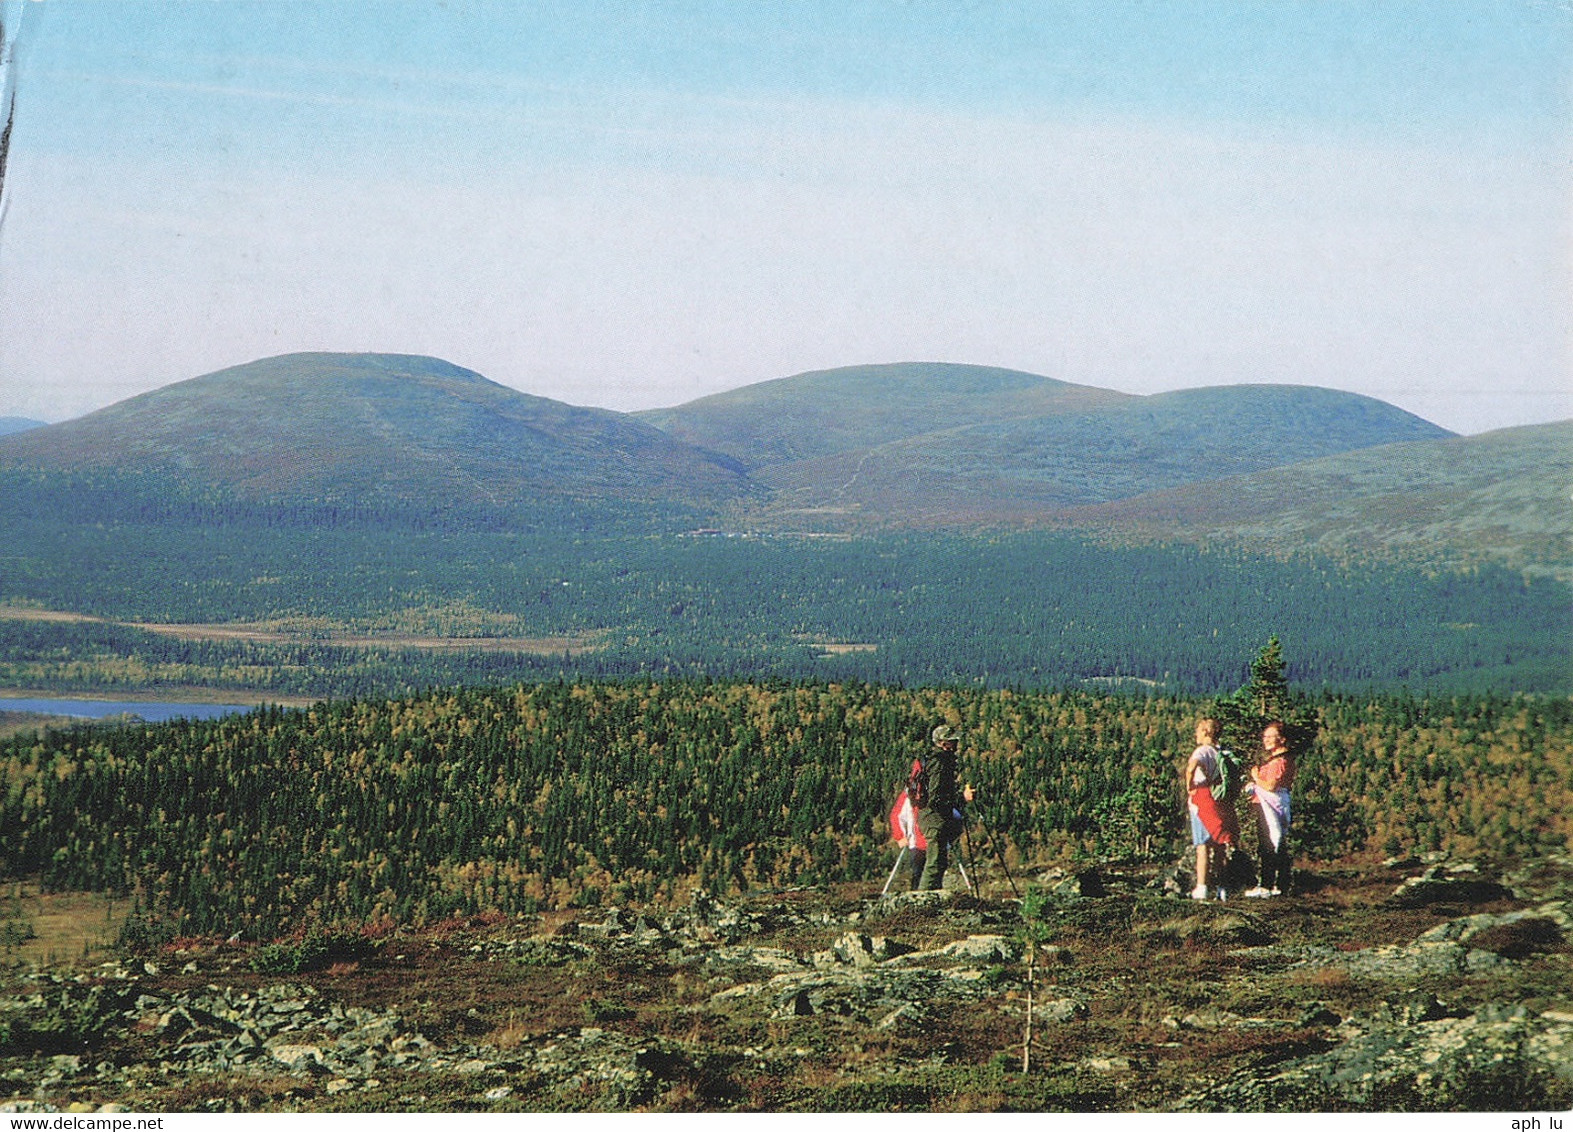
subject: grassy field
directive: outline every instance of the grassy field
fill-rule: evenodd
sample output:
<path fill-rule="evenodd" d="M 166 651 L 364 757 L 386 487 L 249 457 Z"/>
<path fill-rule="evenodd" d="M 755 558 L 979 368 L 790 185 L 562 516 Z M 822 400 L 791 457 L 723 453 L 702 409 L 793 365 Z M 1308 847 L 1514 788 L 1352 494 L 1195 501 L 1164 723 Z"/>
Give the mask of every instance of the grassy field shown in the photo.
<path fill-rule="evenodd" d="M 58 624 L 92 624 L 139 630 L 186 641 L 298 644 L 307 643 L 350 648 L 382 648 L 442 651 L 471 650 L 554 656 L 583 654 L 602 647 L 596 636 L 510 636 L 505 630 L 516 627 L 517 620 L 490 615 L 480 624 L 471 624 L 469 633 L 440 635 L 388 628 L 370 628 L 315 618 L 278 619 L 260 623 L 196 624 L 116 620 L 77 613 L 0 604 L 0 621 L 34 622 Z M 426 611 L 421 621 L 441 624 L 446 618 L 443 610 Z"/>
<path fill-rule="evenodd" d="M 73 966 L 106 957 L 115 944 L 130 903 L 99 893 L 65 892 L 42 892 L 35 883 L 18 881 L 0 891 L 0 964 L 9 968 L 35 966 Z"/>

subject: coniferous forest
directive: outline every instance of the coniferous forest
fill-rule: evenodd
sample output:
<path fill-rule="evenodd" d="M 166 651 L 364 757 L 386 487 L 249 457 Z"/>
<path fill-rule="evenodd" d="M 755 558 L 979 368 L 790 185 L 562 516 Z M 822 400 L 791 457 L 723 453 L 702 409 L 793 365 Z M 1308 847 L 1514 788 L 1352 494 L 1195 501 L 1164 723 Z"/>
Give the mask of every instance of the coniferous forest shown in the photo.
<path fill-rule="evenodd" d="M 194 687 L 326 700 L 308 709 L 268 708 L 214 722 L 84 727 L 13 738 L 0 745 L 0 875 L 131 896 L 146 931 L 270 935 L 314 925 L 418 922 L 458 912 L 542 908 L 879 879 L 892 858 L 885 813 L 909 759 L 941 717 L 963 730 L 965 774 L 978 786 L 973 851 L 1015 869 L 1115 856 L 1174 857 L 1186 845 L 1177 777 L 1198 714 L 1215 711 L 1269 633 L 1283 637 L 1283 677 L 1299 691 L 1304 763 L 1296 793 L 1298 851 L 1316 856 L 1436 850 L 1528 853 L 1566 847 L 1573 777 L 1573 711 L 1567 655 L 1573 612 L 1566 583 L 1496 567 L 1429 569 L 1396 561 L 1099 541 L 1059 533 L 870 535 L 849 540 L 624 529 L 608 534 L 557 516 L 539 526 L 192 503 L 202 520 L 145 507 L 112 484 L 110 508 L 86 486 L 47 517 L 0 499 L 10 531 L 0 596 L 15 612 L 64 610 L 100 620 L 0 620 L 0 687 L 154 694 Z M 562 649 L 404 648 L 396 636 L 425 631 L 466 639 L 534 637 L 568 642 Z M 308 628 L 292 641 L 174 637 L 156 628 L 198 623 Z M 1253 751 L 1260 717 L 1227 712 L 1236 749 Z M 387 645 L 343 645 L 342 632 L 390 635 Z"/>
<path fill-rule="evenodd" d="M 962 771 L 980 792 L 970 826 L 974 856 L 1015 870 L 1100 857 L 1174 855 L 1184 845 L 1177 768 L 1189 752 L 1195 717 L 1221 701 L 998 689 L 905 690 L 868 684 L 672 680 L 594 683 L 571 681 L 320 704 L 306 711 L 269 708 L 213 722 L 68 730 L 18 737 L 0 745 L 0 871 L 37 876 L 49 887 L 115 891 L 137 900 L 139 930 L 182 934 L 243 932 L 255 939 L 302 928 L 420 922 L 460 912 L 512 911 L 682 897 L 697 886 L 723 893 L 845 881 L 877 883 L 892 858 L 884 816 L 911 757 L 936 719 L 950 720 L 964 732 Z M 1298 849 L 1309 857 L 1433 850 L 1530 854 L 1567 847 L 1573 803 L 1573 708 L 1565 699 L 1464 694 L 1421 698 L 1332 696 L 1298 702 L 1309 740 L 1296 788 Z M 1239 727 L 1224 742 L 1250 752 L 1256 738 Z"/>
<path fill-rule="evenodd" d="M 436 686 L 605 677 L 856 680 L 906 686 L 961 683 L 1042 688 L 1092 681 L 1139 681 L 1175 694 L 1211 694 L 1234 686 L 1244 657 L 1274 631 L 1290 646 L 1290 677 L 1301 687 L 1334 690 L 1567 692 L 1573 685 L 1565 644 L 1573 635 L 1573 605 L 1567 584 L 1494 566 L 1429 571 L 1405 564 L 1156 545 L 1099 545 L 1077 536 L 1043 532 L 996 536 L 894 535 L 847 540 L 686 535 L 598 536 L 351 522 L 302 530 L 241 518 L 199 526 L 141 522 L 134 511 L 116 524 L 55 525 L 23 515 L 3 516 L 16 533 L 0 575 L 0 601 L 124 622 L 308 626 L 293 642 L 182 639 L 116 624 L 0 620 L 0 687 L 112 692 L 199 685 L 298 696 L 405 695 Z M 397 634 L 429 631 L 474 640 L 477 648 L 427 652 L 399 645 Z M 506 651 L 479 647 L 493 636 L 571 639 L 573 650 Z M 334 629 L 386 635 L 387 643 L 348 648 L 334 642 Z"/>

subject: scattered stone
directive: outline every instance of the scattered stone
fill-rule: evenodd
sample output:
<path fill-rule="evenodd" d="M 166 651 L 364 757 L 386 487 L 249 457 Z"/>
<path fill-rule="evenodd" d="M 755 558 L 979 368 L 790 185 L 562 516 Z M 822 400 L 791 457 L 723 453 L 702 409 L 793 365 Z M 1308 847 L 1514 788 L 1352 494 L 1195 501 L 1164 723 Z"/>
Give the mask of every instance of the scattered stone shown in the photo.
<path fill-rule="evenodd" d="M 320 1047 L 312 1045 L 280 1044 L 270 1047 L 269 1052 L 274 1059 L 292 1068 L 297 1068 L 306 1062 L 321 1064 L 323 1060 L 323 1052 Z"/>
<path fill-rule="evenodd" d="M 799 970 L 805 965 L 795 954 L 780 948 L 763 948 L 745 944 L 708 949 L 702 958 L 705 966 L 722 967 L 733 965 L 748 965 L 762 967 L 780 972 Z"/>
<path fill-rule="evenodd" d="M 1019 945 L 1002 935 L 970 935 L 964 939 L 948 944 L 929 954 L 977 962 L 1009 962 L 1015 960 L 1020 952 Z"/>
<path fill-rule="evenodd" d="M 1089 1017 L 1090 1009 L 1087 1003 L 1075 998 L 1063 997 L 1050 999 L 1034 1004 L 1033 1013 L 1036 1018 L 1049 1023 L 1065 1023 Z"/>
<path fill-rule="evenodd" d="M 464 959 L 570 969 L 543 973 L 544 987 L 614 962 L 621 971 L 681 971 L 687 994 L 709 983 L 710 1001 L 679 1007 L 699 1021 L 722 1011 L 749 1031 L 750 1051 L 658 1040 L 591 1026 L 527 1035 L 512 1024 L 506 1051 L 473 1040 L 501 1021 L 459 1004 L 444 1011 L 435 1042 L 398 1011 L 350 1006 L 304 983 L 164 987 L 146 978 L 140 964 L 105 964 L 84 975 L 33 977 L 22 994 L 0 1004 L 0 1024 L 70 1015 L 102 1026 L 84 1046 L 38 1046 L 4 1062 L 5 1112 L 124 1111 L 75 1098 L 149 1095 L 156 1082 L 198 1084 L 206 1107 L 311 1106 L 311 1098 L 369 1095 L 389 1081 L 410 1104 L 419 1092 L 474 1107 L 511 1098 L 535 1110 L 661 1106 L 666 1081 L 683 1083 L 670 1096 L 686 1103 L 711 1080 L 725 1082 L 741 1055 L 754 1072 L 776 1074 L 796 1042 L 823 1058 L 827 1036 L 862 1053 L 892 1047 L 888 1034 L 910 1034 L 952 1019 L 987 1017 L 1018 1031 L 1026 1005 L 1017 907 L 967 902 L 952 893 L 901 895 L 851 911 L 800 911 L 787 901 L 739 909 L 705 895 L 664 916 L 606 907 L 589 913 L 595 921 L 477 940 L 467 935 L 446 945 Z M 1137 940 L 1230 956 L 1230 979 L 1261 980 L 1259 995 L 1234 982 L 1221 1001 L 1247 1012 L 1281 1001 L 1284 1018 L 1252 1017 L 1178 996 L 1139 1020 L 1175 1031 L 1164 1049 L 1237 1049 L 1252 1069 L 1163 1104 L 1208 1110 L 1530 1108 L 1573 1094 L 1573 1010 L 1555 990 L 1573 927 L 1566 894 L 1540 888 L 1534 906 L 1455 917 L 1406 943 L 1346 951 L 1311 943 L 1278 944 L 1270 931 L 1303 932 L 1298 919 L 1268 907 L 1174 904 L 1143 893 L 1130 902 L 1059 906 L 1085 954 L 1054 944 L 1039 946 L 1033 1019 L 1095 1049 L 1123 1049 L 1112 1028 L 1133 1015 L 1124 1003 L 1092 1025 L 1088 995 L 1138 994 L 1135 982 L 1101 983 L 1108 956 L 1092 929 L 1123 933 L 1127 910 Z M 1083 1071 L 1101 1106 L 1118 1106 L 1151 1085 L 1128 1055 L 1067 1060 L 1058 1069 Z M 1477 1006 L 1520 964 L 1532 964 L 1535 1010 Z M 1423 866 L 1435 884 L 1493 884 L 1478 868 L 1432 860 Z M 1055 898 L 1091 900 L 1096 873 L 1052 877 Z M 769 943 L 793 942 L 780 928 L 806 924 L 821 951 L 806 955 Z M 881 931 L 884 926 L 949 941 L 920 952 Z M 1542 869 L 1512 874 L 1514 886 L 1550 884 Z M 856 1063 L 860 1074 L 885 1073 L 883 1052 Z M 1254 1028 L 1306 1032 L 1231 1038 Z M 623 983 L 641 1005 L 658 992 Z M 934 1046 L 934 1066 L 958 1055 Z M 1274 976 L 1294 970 L 1285 996 Z M 1307 990 L 1333 1003 L 1303 1001 Z M 131 1047 L 142 1064 L 122 1062 Z"/>
<path fill-rule="evenodd" d="M 1509 958 L 1523 958 L 1537 950 L 1547 950 L 1561 943 L 1566 933 L 1573 932 L 1573 915 L 1569 915 L 1566 902 L 1559 900 L 1543 904 L 1535 908 L 1500 914 L 1481 913 L 1456 919 L 1422 933 L 1416 942 L 1456 941 L 1460 943 L 1474 942 Z"/>
<path fill-rule="evenodd" d="M 1121 1056 L 1111 1056 L 1086 1059 L 1082 1064 L 1086 1068 L 1095 1072 L 1108 1073 L 1121 1073 L 1130 1071 L 1132 1067 L 1131 1059 Z"/>
<path fill-rule="evenodd" d="M 1511 891 L 1497 882 L 1480 878 L 1478 866 L 1470 862 L 1449 866 L 1435 864 L 1428 867 L 1420 875 L 1404 880 L 1389 898 L 1390 902 L 1400 907 L 1414 908 L 1439 903 L 1486 903 L 1512 897 Z"/>
<path fill-rule="evenodd" d="M 1558 901 L 1533 909 L 1501 914 L 1478 914 L 1455 919 L 1427 930 L 1409 944 L 1385 945 L 1344 953 L 1329 950 L 1307 957 L 1306 965 L 1342 968 L 1354 977 L 1390 980 L 1413 980 L 1428 976 L 1477 975 L 1499 970 L 1512 961 L 1561 945 L 1564 930 L 1573 923 L 1563 902 Z M 1475 942 L 1486 943 L 1489 947 L 1469 946 Z"/>
<path fill-rule="evenodd" d="M 1056 882 L 1050 890 L 1051 895 L 1058 897 L 1072 897 L 1095 898 L 1107 896 L 1107 889 L 1098 870 L 1094 869 L 1085 869 Z"/>

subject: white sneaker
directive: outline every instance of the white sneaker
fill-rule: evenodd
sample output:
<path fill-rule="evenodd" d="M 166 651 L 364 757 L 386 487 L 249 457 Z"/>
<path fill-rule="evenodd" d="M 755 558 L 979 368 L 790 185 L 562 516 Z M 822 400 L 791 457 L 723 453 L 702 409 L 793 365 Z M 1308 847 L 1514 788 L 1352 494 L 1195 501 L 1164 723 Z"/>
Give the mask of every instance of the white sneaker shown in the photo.
<path fill-rule="evenodd" d="M 1194 900 L 1205 901 L 1208 895 L 1207 889 L 1205 885 L 1198 885 L 1190 892 L 1190 898 Z"/>
<path fill-rule="evenodd" d="M 1217 890 L 1216 899 L 1220 902 L 1225 902 L 1228 897 L 1227 890 L 1221 887 Z"/>
<path fill-rule="evenodd" d="M 1275 887 L 1269 891 L 1269 895 L 1274 897 L 1283 895 L 1283 889 Z"/>
<path fill-rule="evenodd" d="M 1251 898 L 1265 898 L 1271 895 L 1270 890 L 1258 885 L 1247 890 L 1243 894 L 1244 897 Z"/>

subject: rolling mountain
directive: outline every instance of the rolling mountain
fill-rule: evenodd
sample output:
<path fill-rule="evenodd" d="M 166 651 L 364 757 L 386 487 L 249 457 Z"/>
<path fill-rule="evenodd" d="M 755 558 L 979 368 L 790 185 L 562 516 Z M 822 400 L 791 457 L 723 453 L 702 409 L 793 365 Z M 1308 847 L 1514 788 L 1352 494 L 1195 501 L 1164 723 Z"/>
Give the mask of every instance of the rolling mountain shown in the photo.
<path fill-rule="evenodd" d="M 1567 688 L 1568 587 L 1573 580 L 1573 422 L 1460 438 L 1372 399 L 1303 386 L 1233 386 L 1136 397 L 981 367 L 893 366 L 806 375 L 639 417 L 532 398 L 435 358 L 304 353 L 254 362 L 176 384 L 74 420 L 0 438 L 0 686 L 239 681 L 338 694 L 565 672 L 834 675 L 869 681 L 1136 680 L 1146 686 L 1220 688 L 1262 633 L 1283 633 L 1322 681 L 1538 691 Z M 701 527 L 732 533 L 850 534 L 849 538 L 673 538 Z M 312 660 L 274 633 L 309 634 Z M 473 638 L 500 646 L 453 654 L 448 644 Z M 406 653 L 443 637 L 441 656 Z M 187 626 L 190 640 L 148 626 Z"/>
<path fill-rule="evenodd" d="M 1110 390 L 1071 384 L 1015 370 L 945 363 L 904 363 L 837 368 L 758 383 L 670 408 L 640 412 L 638 417 L 689 443 L 732 456 L 752 469 L 849 453 L 968 425 L 1059 415 L 1125 403 L 1133 398 Z"/>
<path fill-rule="evenodd" d="M 257 361 L 161 388 L 77 419 L 0 439 L 0 466 L 58 472 L 110 472 L 164 478 L 200 491 L 249 500 L 389 506 L 520 506 L 544 498 L 650 500 L 710 506 L 747 494 L 748 481 L 731 462 L 705 453 L 625 414 L 573 406 L 515 391 L 435 358 L 374 354 L 294 354 Z"/>
<path fill-rule="evenodd" d="M 43 426 L 45 422 L 19 417 L 0 417 L 0 436 L 16 433 Z"/>
<path fill-rule="evenodd" d="M 1237 539 L 1295 547 L 1391 552 L 1438 561 L 1493 560 L 1573 578 L 1573 529 L 1565 491 L 1573 472 L 1573 422 L 1462 438 L 1378 400 L 1316 387 L 1244 384 L 1137 397 L 1006 369 L 942 364 L 858 366 L 769 381 L 667 409 L 625 415 L 526 395 L 436 358 L 374 354 L 296 354 L 253 362 L 168 386 L 75 420 L 0 437 L 0 472 L 130 476 L 145 484 L 173 483 L 194 497 L 435 512 L 497 509 L 540 516 L 558 505 L 620 504 L 601 513 L 609 534 L 634 513 L 741 529 L 833 530 L 1070 527 L 1131 539 Z"/>
<path fill-rule="evenodd" d="M 1223 537 L 1256 545 L 1341 552 L 1384 552 L 1451 562 L 1492 560 L 1525 571 L 1573 581 L 1573 421 L 1505 429 L 1474 436 L 1395 444 L 1353 451 L 1246 475 L 1177 487 L 1065 513 L 1067 523 L 1154 538 L 1204 541 Z"/>
<path fill-rule="evenodd" d="M 1257 385 L 1204 388 L 1142 397 L 1060 382 L 1011 370 L 932 364 L 902 364 L 817 372 L 757 385 L 640 416 L 685 440 L 735 457 L 774 493 L 759 518 L 873 521 L 887 525 L 970 526 L 1031 521 L 1050 511 L 1107 502 L 1191 482 L 1217 479 L 1377 445 L 1452 435 L 1418 417 L 1371 398 L 1316 387 Z"/>

